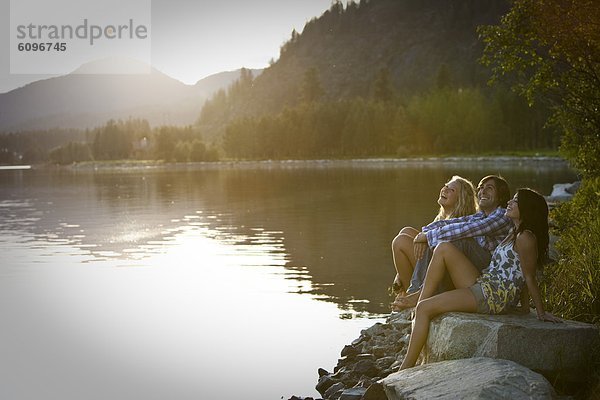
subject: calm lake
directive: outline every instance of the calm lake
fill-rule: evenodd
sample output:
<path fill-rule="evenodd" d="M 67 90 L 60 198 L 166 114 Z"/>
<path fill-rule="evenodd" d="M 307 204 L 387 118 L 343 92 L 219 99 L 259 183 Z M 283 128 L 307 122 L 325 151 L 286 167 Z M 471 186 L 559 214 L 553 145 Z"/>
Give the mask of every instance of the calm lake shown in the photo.
<path fill-rule="evenodd" d="M 319 366 L 332 371 L 343 346 L 359 336 L 360 330 L 382 320 L 389 311 L 388 288 L 394 276 L 389 242 L 403 225 L 423 226 L 436 215 L 438 190 L 455 173 L 470 179 L 476 184 L 485 174 L 500 173 L 509 181 L 512 190 L 526 185 L 548 195 L 554 183 L 576 181 L 577 175 L 562 162 L 538 160 L 512 161 L 474 161 L 417 162 L 369 161 L 253 163 L 117 169 L 0 170 L 0 316 L 0 399 L 31 399 L 286 399 L 293 394 L 318 397 L 315 387 Z"/>

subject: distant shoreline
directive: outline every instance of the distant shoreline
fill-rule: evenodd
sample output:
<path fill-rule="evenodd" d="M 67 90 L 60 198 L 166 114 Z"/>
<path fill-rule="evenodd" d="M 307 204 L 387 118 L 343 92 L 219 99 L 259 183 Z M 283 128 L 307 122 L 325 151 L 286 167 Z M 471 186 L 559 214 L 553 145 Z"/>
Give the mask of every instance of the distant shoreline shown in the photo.
<path fill-rule="evenodd" d="M 320 159 L 298 160 L 228 160 L 197 162 L 168 162 L 148 160 L 99 161 L 78 163 L 65 166 L 45 165 L 33 165 L 32 169 L 44 169 L 51 168 L 68 169 L 78 171 L 129 171 L 152 170 L 184 170 L 230 168 L 292 168 L 315 167 L 354 167 L 377 168 L 411 166 L 438 166 L 442 165 L 457 166 L 468 164 L 476 164 L 488 167 L 495 165 L 533 165 L 538 164 L 567 166 L 568 162 L 563 158 L 555 156 L 465 156 L 463 157 L 425 157 L 403 158 L 375 158 L 353 159 Z"/>

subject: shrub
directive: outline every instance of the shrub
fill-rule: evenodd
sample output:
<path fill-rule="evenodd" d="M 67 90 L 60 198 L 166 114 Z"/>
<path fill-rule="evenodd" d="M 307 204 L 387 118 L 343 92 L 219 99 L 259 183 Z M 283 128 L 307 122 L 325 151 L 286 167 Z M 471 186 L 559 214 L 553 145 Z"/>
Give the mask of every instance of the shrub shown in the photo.
<path fill-rule="evenodd" d="M 591 323 L 600 323 L 600 178 L 593 178 L 584 181 L 572 200 L 561 205 L 552 211 L 551 215 L 557 226 L 557 234 L 559 238 L 556 246 L 559 253 L 559 258 L 558 262 L 547 267 L 546 274 L 546 297 L 550 302 L 555 313 L 563 317 Z"/>

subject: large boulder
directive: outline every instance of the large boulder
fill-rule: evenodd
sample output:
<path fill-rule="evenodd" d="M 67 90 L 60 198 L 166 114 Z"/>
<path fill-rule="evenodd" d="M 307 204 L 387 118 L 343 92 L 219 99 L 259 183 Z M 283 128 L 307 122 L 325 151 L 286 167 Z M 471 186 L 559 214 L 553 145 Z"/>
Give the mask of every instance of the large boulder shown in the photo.
<path fill-rule="evenodd" d="M 478 357 L 469 359 L 453 360 L 423 365 L 394 373 L 380 381 L 389 400 L 412 399 L 510 399 L 514 400 L 525 399 L 551 399 L 557 396 L 552 387 L 544 377 L 512 361 Z"/>
<path fill-rule="evenodd" d="M 553 185 L 553 189 L 550 195 L 545 197 L 548 203 L 554 203 L 567 201 L 571 199 L 578 189 L 581 183 L 580 181 L 573 183 L 559 183 Z"/>
<path fill-rule="evenodd" d="M 481 357 L 510 360 L 528 368 L 541 373 L 553 381 L 558 379 L 564 382 L 576 382 L 586 380 L 590 372 L 595 350 L 600 348 L 600 334 L 598 328 L 593 325 L 572 321 L 560 323 L 540 322 L 533 313 L 526 315 L 508 315 L 490 316 L 478 314 L 458 313 L 447 313 L 436 318 L 432 321 L 425 351 L 425 363 L 447 360 Z"/>

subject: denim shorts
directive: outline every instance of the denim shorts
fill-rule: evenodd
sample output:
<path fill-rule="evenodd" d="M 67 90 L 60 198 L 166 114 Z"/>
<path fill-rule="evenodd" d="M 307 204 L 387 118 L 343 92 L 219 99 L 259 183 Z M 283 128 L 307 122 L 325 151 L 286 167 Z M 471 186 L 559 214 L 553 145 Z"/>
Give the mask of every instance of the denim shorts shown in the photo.
<path fill-rule="evenodd" d="M 483 294 L 483 291 L 480 283 L 477 282 L 469 288 L 473 294 L 476 300 L 477 306 L 477 313 L 484 314 L 490 314 L 490 308 Z"/>
<path fill-rule="evenodd" d="M 464 254 L 479 271 L 481 271 L 489 266 L 491 259 L 491 255 L 488 250 L 480 246 L 478 242 L 473 238 L 466 238 L 449 242 Z M 429 263 L 433 255 L 433 251 L 427 247 L 424 257 L 417 261 L 412 275 L 410 285 L 406 293 L 414 293 L 421 289 L 424 282 Z M 437 291 L 439 292 L 450 290 L 454 287 L 447 271 Z"/>

